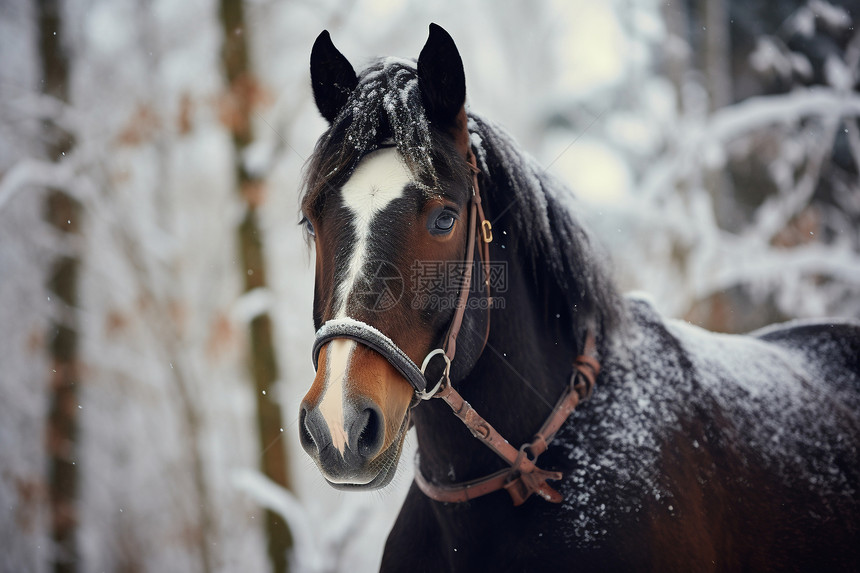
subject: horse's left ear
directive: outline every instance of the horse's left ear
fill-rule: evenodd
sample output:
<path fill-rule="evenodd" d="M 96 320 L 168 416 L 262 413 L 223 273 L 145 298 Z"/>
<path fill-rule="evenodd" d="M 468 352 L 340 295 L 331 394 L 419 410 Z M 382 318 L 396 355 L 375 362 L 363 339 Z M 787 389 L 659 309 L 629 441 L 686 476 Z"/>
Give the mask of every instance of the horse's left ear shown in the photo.
<path fill-rule="evenodd" d="M 458 148 L 465 153 L 468 149 L 468 136 L 464 106 L 466 97 L 465 78 L 462 60 L 452 37 L 438 25 L 431 23 L 429 29 L 429 37 L 418 58 L 417 70 L 422 97 L 430 122 L 439 128 L 449 132 L 454 138 Z"/>

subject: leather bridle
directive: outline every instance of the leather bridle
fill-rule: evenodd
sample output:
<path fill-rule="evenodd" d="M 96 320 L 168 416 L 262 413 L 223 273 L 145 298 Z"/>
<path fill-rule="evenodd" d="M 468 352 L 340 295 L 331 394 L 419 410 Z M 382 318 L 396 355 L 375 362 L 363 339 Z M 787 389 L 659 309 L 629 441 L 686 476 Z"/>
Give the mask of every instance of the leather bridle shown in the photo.
<path fill-rule="evenodd" d="M 464 502 L 501 489 L 508 491 L 515 505 L 523 504 L 533 492 L 553 503 L 562 502 L 562 496 L 546 482 L 563 478 L 561 472 L 546 471 L 536 465 L 537 458 L 546 450 L 558 431 L 579 403 L 591 395 L 600 366 L 596 356 L 595 340 L 591 329 L 587 333 L 583 353 L 574 360 L 574 367 L 569 384 L 546 421 L 530 442 L 515 449 L 483 418 L 470 405 L 451 384 L 450 369 L 456 354 L 456 341 L 462 326 L 471 286 L 472 265 L 480 220 L 480 255 L 487 300 L 487 325 L 481 353 L 489 337 L 489 318 L 491 305 L 489 243 L 493 240 L 491 223 L 486 219 L 482 207 L 475 154 L 469 149 L 468 163 L 472 171 L 472 192 L 469 211 L 469 226 L 463 278 L 455 312 L 441 347 L 429 352 L 419 368 L 388 336 L 366 323 L 350 318 L 328 320 L 317 332 L 313 348 L 313 362 L 316 370 L 321 346 L 336 338 L 353 339 L 377 351 L 413 386 L 414 392 L 411 408 L 425 400 L 436 397 L 444 400 L 475 437 L 508 463 L 509 467 L 484 477 L 460 484 L 446 485 L 432 484 L 422 473 L 416 457 L 415 481 L 423 493 L 432 499 L 443 502 Z M 431 360 L 440 355 L 446 364 L 438 382 L 429 391 L 424 373 Z"/>

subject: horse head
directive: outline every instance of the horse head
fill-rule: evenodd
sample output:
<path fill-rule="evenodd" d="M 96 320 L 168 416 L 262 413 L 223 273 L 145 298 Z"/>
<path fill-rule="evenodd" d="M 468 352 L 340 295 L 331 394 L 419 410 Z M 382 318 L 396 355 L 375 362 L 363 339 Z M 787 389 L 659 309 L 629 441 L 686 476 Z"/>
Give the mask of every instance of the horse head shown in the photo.
<path fill-rule="evenodd" d="M 431 24 L 429 37 L 416 62 L 392 58 L 380 59 L 358 76 L 325 31 L 316 39 L 311 56 L 311 78 L 315 102 L 330 126 L 318 143 L 308 169 L 302 206 L 303 222 L 316 253 L 314 319 L 317 329 L 333 323 L 359 325 L 389 342 L 416 365 L 440 344 L 449 328 L 465 274 L 464 264 L 470 235 L 469 209 L 473 191 L 472 160 L 465 109 L 465 78 L 461 58 L 451 37 L 442 28 Z M 316 347 L 317 374 L 300 407 L 300 442 L 333 487 L 378 488 L 392 480 L 419 389 L 378 346 L 342 331 Z M 478 357 L 481 328 L 487 319 L 468 312 L 457 365 L 467 371 Z"/>

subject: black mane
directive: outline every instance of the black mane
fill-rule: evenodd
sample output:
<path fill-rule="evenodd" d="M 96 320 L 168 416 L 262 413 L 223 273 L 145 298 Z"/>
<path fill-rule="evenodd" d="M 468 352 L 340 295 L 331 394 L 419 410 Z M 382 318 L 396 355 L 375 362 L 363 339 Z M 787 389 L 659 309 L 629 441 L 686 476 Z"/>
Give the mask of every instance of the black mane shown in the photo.
<path fill-rule="evenodd" d="M 488 200 L 492 206 L 488 216 L 491 220 L 510 214 L 514 241 L 518 242 L 519 251 L 525 253 L 534 275 L 548 274 L 550 285 L 549 299 L 561 298 L 564 307 L 570 311 L 575 327 L 593 326 L 599 338 L 607 336 L 617 324 L 621 315 L 622 304 L 608 272 L 602 263 L 608 257 L 576 218 L 572 208 L 578 204 L 572 191 L 548 173 L 529 155 L 524 153 L 505 130 L 473 113 L 469 113 L 469 130 L 482 174 L 482 189 L 488 189 Z"/>

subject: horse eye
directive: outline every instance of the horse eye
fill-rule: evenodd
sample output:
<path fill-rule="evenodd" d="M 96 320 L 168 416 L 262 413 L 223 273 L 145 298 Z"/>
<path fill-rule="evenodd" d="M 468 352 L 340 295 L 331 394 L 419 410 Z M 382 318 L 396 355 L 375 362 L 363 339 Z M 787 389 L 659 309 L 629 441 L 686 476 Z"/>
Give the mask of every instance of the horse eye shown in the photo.
<path fill-rule="evenodd" d="M 314 228 L 312 224 L 306 216 L 303 216 L 299 224 L 305 226 L 306 231 L 311 237 L 315 237 L 315 233 Z"/>
<path fill-rule="evenodd" d="M 452 213 L 444 211 L 435 219 L 434 226 L 437 231 L 446 232 L 450 231 L 453 227 L 456 219 Z"/>

